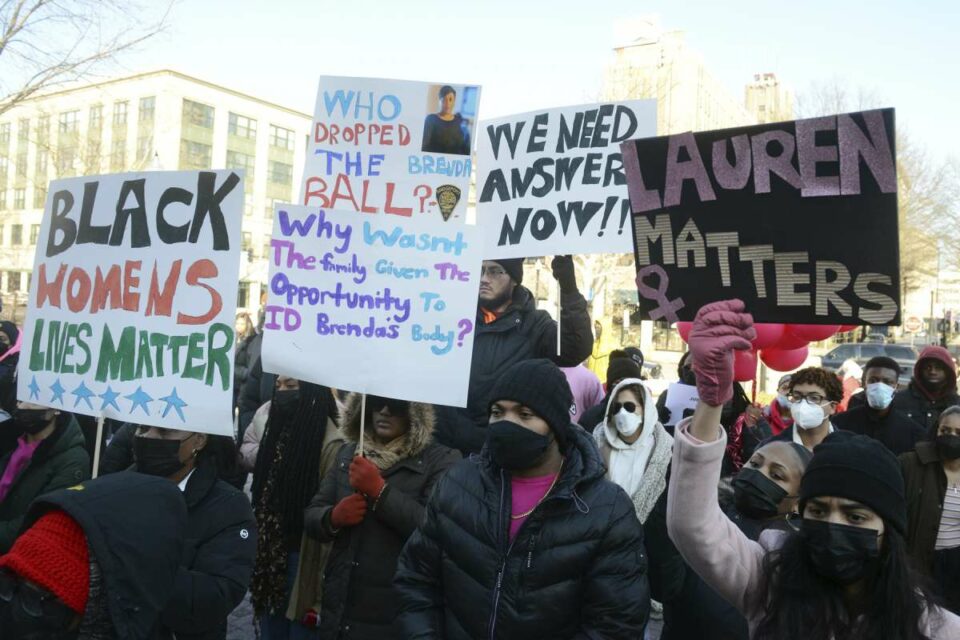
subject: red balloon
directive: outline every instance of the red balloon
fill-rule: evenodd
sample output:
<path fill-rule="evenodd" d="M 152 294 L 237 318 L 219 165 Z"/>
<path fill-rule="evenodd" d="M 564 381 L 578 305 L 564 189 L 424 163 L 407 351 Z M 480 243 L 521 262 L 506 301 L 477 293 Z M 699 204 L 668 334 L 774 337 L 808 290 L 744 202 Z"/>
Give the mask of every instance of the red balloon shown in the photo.
<path fill-rule="evenodd" d="M 765 349 L 760 352 L 760 359 L 771 369 L 782 372 L 792 371 L 802 366 L 807 359 L 809 352 L 807 345 L 796 349 L 789 349 L 773 348 Z"/>
<path fill-rule="evenodd" d="M 852 331 L 858 328 L 858 325 L 840 325 L 839 333 L 845 333 L 851 331 Z"/>
<path fill-rule="evenodd" d="M 840 325 L 821 325 L 799 324 L 788 324 L 787 330 L 790 334 L 797 338 L 812 342 L 823 340 L 832 336 L 840 329 Z"/>
<path fill-rule="evenodd" d="M 754 327 L 757 333 L 757 337 L 752 342 L 755 351 L 761 349 L 772 347 L 777 345 L 783 337 L 785 330 L 785 325 L 780 323 L 755 323 Z"/>
<path fill-rule="evenodd" d="M 692 328 L 693 323 L 686 321 L 678 321 L 676 324 L 676 328 L 680 335 L 681 339 L 685 342 L 687 341 Z"/>
<path fill-rule="evenodd" d="M 775 346 L 777 348 L 783 350 L 790 350 L 808 346 L 809 340 L 799 338 L 795 336 L 789 331 L 790 325 L 785 325 L 785 330 L 782 337 Z"/>
<path fill-rule="evenodd" d="M 751 349 L 749 350 L 738 350 L 734 352 L 734 380 L 738 382 L 746 382 L 755 380 L 758 361 L 757 350 Z"/>

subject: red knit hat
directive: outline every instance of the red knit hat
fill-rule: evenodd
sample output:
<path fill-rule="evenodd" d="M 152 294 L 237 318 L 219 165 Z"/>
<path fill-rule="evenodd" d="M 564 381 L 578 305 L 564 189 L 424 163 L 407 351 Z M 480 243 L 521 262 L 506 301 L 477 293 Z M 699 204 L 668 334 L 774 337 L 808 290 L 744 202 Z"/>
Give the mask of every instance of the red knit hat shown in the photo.
<path fill-rule="evenodd" d="M 27 530 L 17 538 L 12 548 L 6 555 L 0 556 L 0 567 L 6 567 L 20 576 L 52 592 L 65 604 L 79 615 L 84 613 L 88 597 L 89 581 L 89 554 L 84 532 L 78 523 L 61 510 L 53 510 L 43 515 Z"/>

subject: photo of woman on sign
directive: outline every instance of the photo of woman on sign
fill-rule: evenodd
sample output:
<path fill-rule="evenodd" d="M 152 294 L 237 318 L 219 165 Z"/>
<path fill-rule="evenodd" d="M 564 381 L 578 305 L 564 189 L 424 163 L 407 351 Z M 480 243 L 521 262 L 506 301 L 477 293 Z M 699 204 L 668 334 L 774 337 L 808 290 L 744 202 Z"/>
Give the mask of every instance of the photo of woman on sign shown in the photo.
<path fill-rule="evenodd" d="M 457 104 L 457 91 L 449 85 L 443 85 L 438 92 L 439 106 L 439 112 L 428 114 L 425 120 L 422 147 L 422 152 L 469 155 L 471 150 L 470 135 L 471 123 L 459 112 L 455 112 Z"/>

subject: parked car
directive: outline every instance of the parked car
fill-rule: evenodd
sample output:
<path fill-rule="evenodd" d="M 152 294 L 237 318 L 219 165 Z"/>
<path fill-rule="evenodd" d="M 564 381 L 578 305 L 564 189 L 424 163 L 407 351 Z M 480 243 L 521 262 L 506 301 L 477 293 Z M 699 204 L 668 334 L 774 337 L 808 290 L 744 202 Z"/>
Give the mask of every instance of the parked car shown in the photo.
<path fill-rule="evenodd" d="M 910 381 L 919 354 L 914 346 L 902 344 L 884 344 L 877 342 L 865 342 L 861 343 L 851 343 L 839 345 L 822 357 L 820 366 L 835 373 L 845 361 L 851 358 L 860 366 L 865 365 L 872 357 L 885 356 L 892 358 L 900 364 L 902 371 L 899 381 L 900 387 L 905 387 Z"/>

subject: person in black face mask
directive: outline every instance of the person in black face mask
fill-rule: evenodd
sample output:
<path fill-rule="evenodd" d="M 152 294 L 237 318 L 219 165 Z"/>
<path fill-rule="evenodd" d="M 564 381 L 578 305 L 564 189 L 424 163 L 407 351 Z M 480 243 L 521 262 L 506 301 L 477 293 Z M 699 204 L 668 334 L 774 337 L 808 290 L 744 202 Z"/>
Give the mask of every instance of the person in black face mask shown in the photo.
<path fill-rule="evenodd" d="M 7 551 L 13 543 L 29 505 L 37 497 L 45 493 L 74 485 L 90 477 L 91 465 L 81 430 L 71 413 L 20 401 L 10 421 L 0 423 L 0 429 L 15 429 L 19 435 L 14 449 L 0 459 L 0 553 Z"/>
<path fill-rule="evenodd" d="M 402 637 L 427 636 L 457 640 L 482 637 L 562 640 L 570 638 L 641 638 L 650 606 L 642 532 L 631 501 L 622 488 L 604 478 L 605 468 L 591 436 L 571 422 L 572 395 L 563 373 L 552 362 L 540 359 L 513 364 L 497 381 L 490 394 L 487 442 L 480 455 L 460 462 L 440 481 L 427 507 L 423 522 L 404 547 L 394 583 L 399 595 L 400 611 L 398 618 Z"/>
<path fill-rule="evenodd" d="M 900 455 L 900 461 L 905 481 L 908 516 L 907 541 L 915 566 L 932 580 L 946 606 L 956 613 L 960 613 L 960 406 L 950 406 L 941 413 L 934 431 L 930 434 L 931 440 L 917 443 L 915 451 Z"/>
<path fill-rule="evenodd" d="M 802 446 L 794 443 L 771 441 L 757 449 L 738 474 L 732 478 L 733 502 L 725 511 L 748 536 L 756 541 L 762 531 L 772 526 L 784 527 L 787 519 L 796 514 L 801 478 L 812 457 L 812 453 Z"/>

